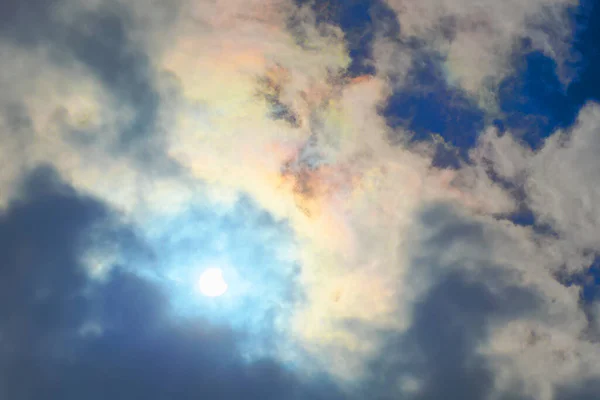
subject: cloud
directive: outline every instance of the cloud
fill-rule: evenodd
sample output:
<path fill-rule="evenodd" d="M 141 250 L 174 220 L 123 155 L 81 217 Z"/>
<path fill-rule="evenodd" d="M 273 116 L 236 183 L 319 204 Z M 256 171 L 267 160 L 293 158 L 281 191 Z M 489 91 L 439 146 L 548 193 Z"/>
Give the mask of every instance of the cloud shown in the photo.
<path fill-rule="evenodd" d="M 570 0 L 548 0 L 502 3 L 487 1 L 470 2 L 449 0 L 441 2 L 435 1 L 415 2 L 400 0 L 388 0 L 388 4 L 397 12 L 401 30 L 401 37 L 406 40 L 413 38 L 425 42 L 427 46 L 443 55 L 449 78 L 468 91 L 475 92 L 485 88 L 488 81 L 497 82 L 511 70 L 511 55 L 515 49 L 515 44 L 524 39 L 529 39 L 533 47 L 558 60 L 560 64 L 569 57 L 568 47 L 571 31 L 567 19 L 568 8 L 577 4 Z"/>
<path fill-rule="evenodd" d="M 591 360 L 596 359 L 595 342 L 584 335 L 589 323 L 579 305 L 578 290 L 560 285 L 547 267 L 553 260 L 542 257 L 544 251 L 525 239 L 532 234 L 528 229 L 500 225 L 487 218 L 475 218 L 443 204 L 423 208 L 420 215 L 419 223 L 411 233 L 411 240 L 404 251 L 410 258 L 406 279 L 413 295 L 404 301 L 409 306 L 411 322 L 407 331 L 379 331 L 385 343 L 371 365 L 373 386 L 394 387 L 398 392 L 383 391 L 382 398 L 393 398 L 401 392 L 406 398 L 435 399 L 445 395 L 451 398 L 553 398 L 556 388 L 598 373 Z"/>
<path fill-rule="evenodd" d="M 66 399 L 83 397 L 346 398 L 526 398 L 547 399 L 588 395 L 584 381 L 593 389 L 599 374 L 594 338 L 594 307 L 583 306 L 578 287 L 561 280 L 561 274 L 582 273 L 595 257 L 595 135 L 598 106 L 588 105 L 571 131 L 554 133 L 537 152 L 521 144 L 509 129 L 501 134 L 490 126 L 495 113 L 475 100 L 490 78 L 496 83 L 509 73 L 516 42 L 524 37 L 559 63 L 566 58 L 565 2 L 533 1 L 521 4 L 387 2 L 397 12 L 399 31 L 387 6 L 377 2 L 370 16 L 383 19 L 365 25 L 365 53 L 360 61 L 361 35 L 354 36 L 344 17 L 321 18 L 318 4 L 299 4 L 289 1 L 178 1 L 170 8 L 144 2 L 79 2 L 63 0 L 47 8 L 12 8 L 14 29 L 3 32 L 0 43 L 2 58 L 0 109 L 1 156 L 7 165 L 0 173 L 3 294 L 0 377 L 5 397 L 16 399 L 50 395 Z M 230 284 L 228 295 L 214 301 L 199 297 L 192 289 L 199 272 L 218 263 Z M 514 225 L 514 212 L 526 208 L 535 216 L 533 226 Z M 438 156 L 441 147 L 459 154 L 448 169 Z M 386 107 L 408 121 L 392 125 Z M 39 24 L 32 32 L 22 29 L 26 21 Z"/>
<path fill-rule="evenodd" d="M 565 263 L 569 269 L 577 269 L 593 261 L 589 257 L 579 257 L 575 255 L 599 251 L 595 238 L 597 234 L 598 216 L 595 206 L 598 196 L 594 183 L 596 177 L 597 163 L 595 159 L 597 121 L 599 113 L 597 104 L 591 103 L 581 110 L 576 124 L 567 131 L 559 131 L 547 139 L 539 151 L 534 152 L 518 143 L 511 135 L 499 136 L 494 130 L 490 130 L 482 137 L 480 146 L 474 153 L 476 159 L 488 166 L 501 177 L 525 189 L 526 203 L 535 215 L 537 224 L 550 226 L 555 230 L 565 248 Z"/>

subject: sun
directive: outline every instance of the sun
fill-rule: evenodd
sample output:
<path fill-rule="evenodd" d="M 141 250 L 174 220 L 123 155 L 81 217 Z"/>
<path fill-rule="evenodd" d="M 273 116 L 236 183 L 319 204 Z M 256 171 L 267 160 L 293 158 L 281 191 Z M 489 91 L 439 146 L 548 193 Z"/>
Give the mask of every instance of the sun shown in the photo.
<path fill-rule="evenodd" d="M 210 297 L 218 297 L 224 294 L 227 290 L 228 286 L 223 277 L 221 269 L 217 268 L 208 268 L 202 273 L 198 282 L 198 288 L 201 293 L 205 296 Z"/>

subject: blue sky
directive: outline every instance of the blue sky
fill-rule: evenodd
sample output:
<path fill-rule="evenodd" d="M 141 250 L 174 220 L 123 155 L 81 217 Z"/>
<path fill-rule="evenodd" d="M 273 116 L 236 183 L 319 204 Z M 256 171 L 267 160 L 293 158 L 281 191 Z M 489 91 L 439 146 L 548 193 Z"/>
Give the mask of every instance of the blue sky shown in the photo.
<path fill-rule="evenodd" d="M 599 5 L 593 0 L 529 0 L 511 3 L 482 0 L 177 0 L 172 2 L 51 0 L 45 2 L 6 0 L 0 1 L 0 159 L 0 399 L 337 399 L 482 400 L 486 399 L 589 400 L 600 394 L 600 161 Z M 222 296 L 207 297 L 198 284 L 204 270 L 220 269 L 228 289 Z"/>

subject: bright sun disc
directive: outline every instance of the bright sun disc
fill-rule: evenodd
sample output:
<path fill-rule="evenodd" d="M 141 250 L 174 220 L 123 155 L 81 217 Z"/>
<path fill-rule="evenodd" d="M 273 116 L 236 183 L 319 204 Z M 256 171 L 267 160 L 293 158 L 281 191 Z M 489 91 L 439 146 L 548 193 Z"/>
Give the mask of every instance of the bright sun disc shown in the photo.
<path fill-rule="evenodd" d="M 223 277 L 222 272 L 219 268 L 209 268 L 204 271 L 201 276 L 198 283 L 198 288 L 202 294 L 208 297 L 217 297 L 223 295 L 227 290 L 228 286 Z"/>

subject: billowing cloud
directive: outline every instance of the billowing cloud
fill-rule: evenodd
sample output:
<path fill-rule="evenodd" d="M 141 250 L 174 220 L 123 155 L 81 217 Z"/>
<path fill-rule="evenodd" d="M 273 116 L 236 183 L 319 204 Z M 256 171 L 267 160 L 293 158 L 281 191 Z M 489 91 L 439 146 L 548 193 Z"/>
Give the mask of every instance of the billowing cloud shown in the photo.
<path fill-rule="evenodd" d="M 540 151 L 534 152 L 508 135 L 501 137 L 493 130 L 488 131 L 482 138 L 475 157 L 501 177 L 523 188 L 526 193 L 526 204 L 535 215 L 537 224 L 551 227 L 569 252 L 565 264 L 576 269 L 580 267 L 576 262 L 591 263 L 590 257 L 599 250 L 597 239 L 599 218 L 596 206 L 599 194 L 594 183 L 597 175 L 598 164 L 595 159 L 597 145 L 598 104 L 589 104 L 581 112 L 575 125 L 565 132 L 560 130 L 547 139 Z M 583 259 L 577 259 L 576 254 L 587 254 Z"/>

